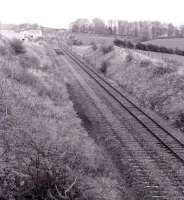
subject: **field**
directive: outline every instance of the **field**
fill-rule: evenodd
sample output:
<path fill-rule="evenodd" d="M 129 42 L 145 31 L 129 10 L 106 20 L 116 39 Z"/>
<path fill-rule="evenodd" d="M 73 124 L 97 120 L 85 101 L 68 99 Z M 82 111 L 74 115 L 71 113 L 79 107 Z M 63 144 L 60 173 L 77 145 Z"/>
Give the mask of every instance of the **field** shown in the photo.
<path fill-rule="evenodd" d="M 85 34 L 79 33 L 81 34 L 76 33 L 75 34 L 71 34 L 75 37 L 75 39 L 82 41 L 82 42 L 84 45 L 88 45 L 92 43 L 93 42 L 103 44 L 113 44 L 114 38 L 115 37 L 105 36 L 100 36 L 92 34 Z"/>
<path fill-rule="evenodd" d="M 173 49 L 177 48 L 183 50 L 184 50 L 184 38 L 170 38 L 166 39 L 157 39 L 144 42 L 146 44 L 151 44 L 155 45 L 162 46 L 169 48 L 173 48 Z"/>
<path fill-rule="evenodd" d="M 85 60 L 95 67 L 96 67 L 99 72 L 104 74 L 105 76 L 114 81 L 128 92 L 138 100 L 141 106 L 143 106 L 152 110 L 165 119 L 174 127 L 184 131 L 184 122 L 183 124 L 184 116 L 183 108 L 184 106 L 184 96 L 183 92 L 184 84 L 184 70 L 183 63 L 176 60 L 168 59 L 163 59 L 156 54 L 155 56 L 150 56 L 138 51 L 120 48 L 119 47 L 109 48 L 104 45 L 97 45 L 98 47 L 95 51 L 92 46 L 74 47 L 73 49 L 86 59 Z"/>
<path fill-rule="evenodd" d="M 133 50 L 130 49 L 127 51 L 132 52 L 136 52 L 147 56 L 151 58 L 154 58 L 159 60 L 163 60 L 167 62 L 173 62 L 180 63 L 182 66 L 184 63 L 184 56 L 183 56 L 172 54 L 163 53 L 155 52 L 141 50 L 137 50 L 133 49 Z"/>

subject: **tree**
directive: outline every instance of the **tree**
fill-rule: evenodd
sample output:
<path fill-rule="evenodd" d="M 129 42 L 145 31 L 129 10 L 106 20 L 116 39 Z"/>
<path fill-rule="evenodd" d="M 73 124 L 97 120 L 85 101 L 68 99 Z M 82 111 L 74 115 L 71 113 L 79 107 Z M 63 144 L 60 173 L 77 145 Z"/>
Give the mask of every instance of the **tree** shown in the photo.
<path fill-rule="evenodd" d="M 78 32 L 87 33 L 89 31 L 90 23 L 88 19 L 77 19 L 77 20 L 70 24 L 70 29 L 71 27 L 72 32 Z"/>
<path fill-rule="evenodd" d="M 94 33 L 98 33 L 101 34 L 105 33 L 105 24 L 103 20 L 98 18 L 94 18 L 93 21 Z"/>
<path fill-rule="evenodd" d="M 180 33 L 181 37 L 184 37 L 184 25 L 181 25 L 180 28 Z"/>
<path fill-rule="evenodd" d="M 174 36 L 175 28 L 173 25 L 174 24 L 169 23 L 171 24 L 168 24 L 168 37 L 173 37 Z"/>

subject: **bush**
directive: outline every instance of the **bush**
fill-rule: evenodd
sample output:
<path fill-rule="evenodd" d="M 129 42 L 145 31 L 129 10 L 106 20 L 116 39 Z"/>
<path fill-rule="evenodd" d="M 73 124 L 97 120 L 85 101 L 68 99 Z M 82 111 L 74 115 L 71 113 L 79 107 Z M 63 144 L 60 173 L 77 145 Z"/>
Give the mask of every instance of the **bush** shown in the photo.
<path fill-rule="evenodd" d="M 146 49 L 150 51 L 159 52 L 160 52 L 160 47 L 152 44 L 148 44 Z"/>
<path fill-rule="evenodd" d="M 133 57 L 131 53 L 129 53 L 126 57 L 126 62 L 131 62 L 133 59 Z"/>
<path fill-rule="evenodd" d="M 141 60 L 140 65 L 140 67 L 148 67 L 151 63 L 151 61 L 147 59 L 143 60 Z"/>
<path fill-rule="evenodd" d="M 98 49 L 98 48 L 96 44 L 97 43 L 92 42 L 91 45 L 91 46 L 94 52 L 95 51 Z"/>
<path fill-rule="evenodd" d="M 182 129 L 180 130 L 184 131 L 184 113 L 182 112 L 181 111 L 178 115 L 176 120 L 175 121 L 174 126 L 177 128 Z"/>
<path fill-rule="evenodd" d="M 37 77 L 30 72 L 26 69 L 23 68 L 19 66 L 14 67 L 6 66 L 7 67 L 2 67 L 2 70 L 4 74 L 5 74 L 7 78 L 10 78 L 15 80 L 22 84 L 24 84 L 30 86 L 34 88 L 38 88 L 40 90 L 42 84 L 40 82 Z"/>
<path fill-rule="evenodd" d="M 136 49 L 143 50 L 147 50 L 147 45 L 146 45 L 142 43 L 137 43 L 135 47 Z"/>
<path fill-rule="evenodd" d="M 173 49 L 164 47 L 160 47 L 160 52 L 165 53 L 173 54 L 174 53 Z"/>
<path fill-rule="evenodd" d="M 177 49 L 173 50 L 172 48 L 168 48 L 163 46 L 159 46 L 151 44 L 144 44 L 140 42 L 135 45 L 130 41 L 124 40 L 124 41 L 119 39 L 115 39 L 114 41 L 114 45 L 121 47 L 128 48 L 132 49 L 133 48 L 146 51 L 150 51 L 157 52 L 173 54 L 175 53 L 175 54 L 184 56 L 184 51 L 183 51 L 179 49 Z"/>
<path fill-rule="evenodd" d="M 4 46 L 0 46 L 0 55 L 5 56 L 7 53 L 7 48 Z"/>
<path fill-rule="evenodd" d="M 20 73 L 15 74 L 14 79 L 23 84 L 29 85 L 30 86 L 35 87 L 35 86 L 37 83 L 37 78 L 32 74 L 26 70 L 23 69 Z"/>
<path fill-rule="evenodd" d="M 114 45 L 121 47 L 125 47 L 126 46 L 125 41 L 123 41 L 119 39 L 115 39 L 114 41 Z"/>
<path fill-rule="evenodd" d="M 164 67 L 161 66 L 154 68 L 153 73 L 155 76 L 158 76 L 173 72 L 174 72 L 174 70 L 168 67 Z"/>
<path fill-rule="evenodd" d="M 120 47 L 129 48 L 131 49 L 134 48 L 134 44 L 129 40 L 125 40 L 115 39 L 114 42 L 115 45 Z"/>
<path fill-rule="evenodd" d="M 166 47 L 160 46 L 160 52 L 163 53 L 168 53 L 168 49 Z"/>
<path fill-rule="evenodd" d="M 23 44 L 23 41 L 20 40 L 15 38 L 16 39 L 13 39 L 10 43 L 10 44 L 12 48 L 16 54 L 22 54 L 26 52 L 26 50 Z"/>
<path fill-rule="evenodd" d="M 36 57 L 31 55 L 23 54 L 25 55 L 21 55 L 19 61 L 21 65 L 24 69 L 33 68 L 39 68 L 40 64 L 39 59 Z"/>
<path fill-rule="evenodd" d="M 107 73 L 107 69 L 110 65 L 109 61 L 103 61 L 101 64 L 100 71 L 101 73 L 106 74 Z"/>
<path fill-rule="evenodd" d="M 128 48 L 133 49 L 134 48 L 134 44 L 130 41 L 127 41 L 126 46 Z"/>
<path fill-rule="evenodd" d="M 109 53 L 109 52 L 113 51 L 114 47 L 111 45 L 107 45 L 109 46 L 102 46 L 101 49 L 102 53 L 105 54 Z"/>
<path fill-rule="evenodd" d="M 176 48 L 174 52 L 175 52 L 175 54 L 179 55 L 183 55 L 184 57 L 184 51 L 181 50 Z"/>
<path fill-rule="evenodd" d="M 79 46 L 83 44 L 82 41 L 76 39 L 73 41 L 73 45 Z"/>
<path fill-rule="evenodd" d="M 167 50 L 169 54 L 174 54 L 174 50 L 172 48 L 168 48 Z"/>

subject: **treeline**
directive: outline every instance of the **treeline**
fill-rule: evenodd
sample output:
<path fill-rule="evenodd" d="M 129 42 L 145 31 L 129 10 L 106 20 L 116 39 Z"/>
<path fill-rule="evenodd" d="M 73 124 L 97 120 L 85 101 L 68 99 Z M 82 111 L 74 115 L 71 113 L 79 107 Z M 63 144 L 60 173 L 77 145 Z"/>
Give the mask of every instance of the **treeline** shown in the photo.
<path fill-rule="evenodd" d="M 131 22 L 120 20 L 109 20 L 106 24 L 102 19 L 96 18 L 91 21 L 90 20 L 81 18 L 83 19 L 78 19 L 72 23 L 70 25 L 70 29 L 72 32 L 83 33 L 107 34 L 112 35 L 119 35 L 138 38 L 137 39 L 140 41 L 144 41 L 157 38 L 170 37 L 184 37 L 184 24 L 179 27 L 175 26 L 171 23 L 168 24 L 159 22 L 160 21 L 141 21 Z"/>
<path fill-rule="evenodd" d="M 156 52 L 172 54 L 180 55 L 184 56 L 184 51 L 181 50 L 176 48 L 176 49 L 169 48 L 161 46 L 159 46 L 151 44 L 138 43 L 134 43 L 129 40 L 125 40 L 115 39 L 114 42 L 115 45 L 120 47 L 132 49 L 136 49 L 140 50 Z"/>

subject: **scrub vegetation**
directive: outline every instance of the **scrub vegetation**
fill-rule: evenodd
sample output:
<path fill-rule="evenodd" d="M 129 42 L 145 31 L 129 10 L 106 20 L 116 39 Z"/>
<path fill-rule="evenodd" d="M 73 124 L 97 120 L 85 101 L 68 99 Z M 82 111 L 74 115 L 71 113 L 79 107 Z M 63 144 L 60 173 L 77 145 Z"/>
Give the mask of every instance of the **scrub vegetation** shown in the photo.
<path fill-rule="evenodd" d="M 97 45 L 98 49 L 94 51 L 93 47 L 89 46 L 77 47 L 73 49 L 77 52 L 102 73 L 107 77 L 115 82 L 135 97 L 136 97 L 140 104 L 154 111 L 167 120 L 175 127 L 183 131 L 184 131 L 184 110 L 183 112 L 184 104 L 184 96 L 183 92 L 184 86 L 184 67 L 183 63 L 173 59 L 172 60 L 162 59 L 159 57 L 155 58 L 142 54 L 142 53 L 132 49 L 127 49 L 118 47 L 114 47 L 113 50 L 105 54 L 100 50 L 103 49 L 102 45 Z"/>
<path fill-rule="evenodd" d="M 117 183 L 115 178 L 111 174 L 111 165 L 103 152 L 88 135 L 81 123 L 74 110 L 66 88 L 61 68 L 55 61 L 57 54 L 43 40 L 38 43 L 28 42 L 23 43 L 17 40 L 10 41 L 4 38 L 0 39 L 0 144 L 0 199 L 7 200 L 17 200 L 38 199 L 57 200 L 66 199 L 70 200 L 97 199 L 103 200 L 122 199 L 117 189 Z"/>

